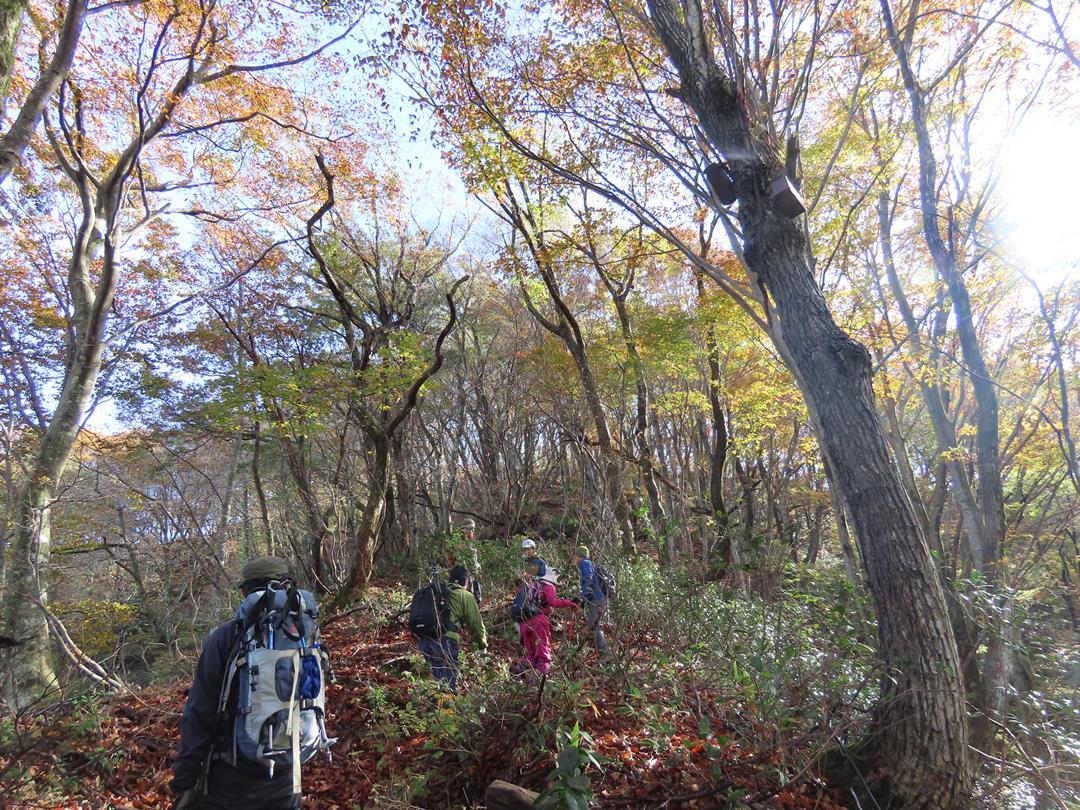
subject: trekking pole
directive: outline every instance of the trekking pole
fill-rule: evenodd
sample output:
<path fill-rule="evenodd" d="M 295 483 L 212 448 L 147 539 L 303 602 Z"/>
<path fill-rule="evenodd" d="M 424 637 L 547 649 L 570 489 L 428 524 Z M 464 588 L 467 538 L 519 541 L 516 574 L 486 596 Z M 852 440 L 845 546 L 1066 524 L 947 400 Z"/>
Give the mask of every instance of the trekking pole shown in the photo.
<path fill-rule="evenodd" d="M 272 615 L 266 615 L 266 639 L 267 649 L 274 650 L 274 637 L 272 619 Z M 276 724 L 272 719 L 268 724 L 269 744 L 272 746 L 276 737 Z M 270 780 L 274 778 L 275 762 L 271 757 L 268 768 Z"/>

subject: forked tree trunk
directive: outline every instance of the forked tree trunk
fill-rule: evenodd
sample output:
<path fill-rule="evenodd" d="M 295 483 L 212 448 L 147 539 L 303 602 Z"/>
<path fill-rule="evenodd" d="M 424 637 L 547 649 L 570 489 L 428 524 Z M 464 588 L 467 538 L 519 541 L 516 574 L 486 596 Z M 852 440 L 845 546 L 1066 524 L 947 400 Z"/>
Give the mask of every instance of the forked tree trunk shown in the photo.
<path fill-rule="evenodd" d="M 59 403 L 40 445 L 29 475 L 20 492 L 16 508 L 15 532 L 11 545 L 11 558 L 6 578 L 1 620 L 4 634 L 25 641 L 18 656 L 12 656 L 11 671 L 5 681 L 5 692 L 12 705 L 25 705 L 38 697 L 42 691 L 55 685 L 56 679 L 48 654 L 48 624 L 37 602 L 47 603 L 47 588 L 43 574 L 50 555 L 50 509 L 93 391 L 101 363 L 103 319 L 92 319 L 76 329 L 76 355 L 69 369 Z"/>
<path fill-rule="evenodd" d="M 810 268 L 804 234 L 794 221 L 771 208 L 769 182 L 783 174 L 784 166 L 757 127 L 746 98 L 717 67 L 707 43 L 701 9 L 696 1 L 649 0 L 651 19 L 681 77 L 680 96 L 693 108 L 706 135 L 728 159 L 734 174 L 747 268 L 771 299 L 773 335 L 791 361 L 798 382 L 822 428 L 823 449 L 851 512 L 878 616 L 879 648 L 888 672 L 867 751 L 874 765 L 872 776 L 878 794 L 897 806 L 942 810 L 965 806 L 972 790 L 963 682 L 942 586 L 912 506 L 890 454 L 875 405 L 871 384 L 872 368 L 868 352 L 836 325 Z"/>
<path fill-rule="evenodd" d="M 385 516 L 390 468 L 390 442 L 387 436 L 369 432 L 372 450 L 368 479 L 368 492 L 363 506 L 353 542 L 353 564 L 347 586 L 340 591 L 334 603 L 339 606 L 344 605 L 355 592 L 364 588 L 372 575 L 376 542 Z"/>
<path fill-rule="evenodd" d="M 23 100 L 14 122 L 0 140 L 0 185 L 4 182 L 18 164 L 42 117 L 47 102 L 60 86 L 70 70 L 77 48 L 88 6 L 88 0 L 69 0 L 55 50 L 49 63 L 41 72 Z M 4 110 L 13 65 L 12 50 L 18 35 L 18 23 L 22 18 L 26 0 L 0 0 L 0 73 L 3 83 L 0 92 L 0 111 Z"/>
<path fill-rule="evenodd" d="M 564 299 L 558 285 L 555 270 L 545 243 L 545 233 L 538 226 L 532 211 L 515 196 L 507 184 L 506 195 L 499 202 L 507 220 L 524 240 L 538 270 L 549 300 L 556 312 L 554 320 L 547 318 L 535 305 L 522 280 L 519 278 L 525 304 L 530 313 L 542 327 L 562 340 L 573 360 L 578 373 L 586 403 L 596 431 L 597 443 L 603 458 L 602 468 L 603 488 L 609 506 L 613 509 L 615 521 L 620 533 L 624 553 L 631 558 L 637 557 L 637 553 L 631 505 L 622 490 L 623 464 L 613 442 L 598 385 L 589 360 L 579 323 Z"/>
<path fill-rule="evenodd" d="M 47 619 L 41 607 L 47 603 L 47 587 L 44 574 L 50 555 L 50 511 L 64 470 L 88 408 L 101 367 L 105 326 L 115 290 L 114 247 L 106 240 L 99 288 L 95 291 L 89 286 L 87 276 L 92 247 L 93 199 L 83 190 L 84 215 L 68 267 L 69 284 L 74 301 L 72 354 L 57 405 L 18 496 L 14 534 L 10 548 L 10 562 L 6 575 L 0 621 L 3 634 L 24 641 L 19 654 L 10 656 L 4 679 L 4 692 L 10 705 L 26 706 L 56 685 L 56 676 L 49 657 Z"/>

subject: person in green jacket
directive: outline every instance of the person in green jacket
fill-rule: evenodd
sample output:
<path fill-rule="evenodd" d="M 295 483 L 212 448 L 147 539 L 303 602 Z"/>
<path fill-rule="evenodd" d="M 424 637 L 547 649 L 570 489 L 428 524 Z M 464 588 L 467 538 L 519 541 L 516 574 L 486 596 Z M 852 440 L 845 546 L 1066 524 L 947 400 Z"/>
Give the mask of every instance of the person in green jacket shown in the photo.
<path fill-rule="evenodd" d="M 450 625 L 440 639 L 421 639 L 419 649 L 431 665 L 434 676 L 448 685 L 451 691 L 457 691 L 461 637 L 461 628 L 468 631 L 474 644 L 481 653 L 487 650 L 487 633 L 475 597 L 465 586 L 468 579 L 468 572 L 464 566 L 457 565 L 449 570 L 450 588 L 449 606 L 450 614 Z"/>

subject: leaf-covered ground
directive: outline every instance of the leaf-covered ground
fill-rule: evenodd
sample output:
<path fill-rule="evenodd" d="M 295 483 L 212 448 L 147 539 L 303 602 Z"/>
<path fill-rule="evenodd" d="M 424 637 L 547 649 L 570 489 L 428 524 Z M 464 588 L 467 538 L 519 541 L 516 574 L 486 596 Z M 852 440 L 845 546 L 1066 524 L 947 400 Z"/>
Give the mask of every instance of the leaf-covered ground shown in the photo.
<path fill-rule="evenodd" d="M 654 664 L 647 633 L 619 641 L 623 654 L 618 665 L 602 666 L 585 649 L 574 622 L 566 620 L 557 636 L 557 670 L 547 683 L 510 681 L 504 666 L 516 653 L 508 628 L 493 628 L 493 660 L 472 672 L 464 697 L 437 694 L 417 664 L 415 647 L 399 619 L 365 609 L 327 625 L 323 635 L 334 656 L 337 681 L 328 694 L 330 734 L 339 737 L 332 764 L 318 758 L 304 769 L 306 808 L 423 807 L 482 807 L 484 787 L 497 777 L 541 792 L 554 765 L 554 729 L 578 721 L 602 767 L 589 770 L 594 805 L 616 807 L 691 807 L 837 808 L 836 794 L 795 764 L 801 754 L 779 744 L 770 750 L 749 750 L 732 727 L 746 728 L 749 721 L 740 707 L 708 692 L 665 694 L 663 683 L 678 683 L 679 673 L 649 673 Z M 22 719 L 19 735 L 0 750 L 0 779 L 8 779 L 7 805 L 64 808 L 168 808 L 170 765 L 187 685 L 180 683 L 114 699 L 97 712 L 71 706 L 67 714 L 44 713 Z"/>

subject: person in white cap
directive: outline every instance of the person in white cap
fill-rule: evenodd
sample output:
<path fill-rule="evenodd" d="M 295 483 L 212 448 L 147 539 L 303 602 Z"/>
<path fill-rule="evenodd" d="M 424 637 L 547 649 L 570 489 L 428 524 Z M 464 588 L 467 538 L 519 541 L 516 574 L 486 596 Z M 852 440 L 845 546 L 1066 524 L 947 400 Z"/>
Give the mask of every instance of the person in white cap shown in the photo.
<path fill-rule="evenodd" d="M 532 538 L 524 537 L 521 542 L 522 557 L 526 567 L 526 574 L 530 574 L 529 567 L 532 560 L 538 560 L 540 564 L 540 576 L 546 575 L 547 569 L 547 563 L 543 559 L 539 557 L 536 542 Z"/>

